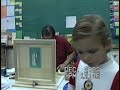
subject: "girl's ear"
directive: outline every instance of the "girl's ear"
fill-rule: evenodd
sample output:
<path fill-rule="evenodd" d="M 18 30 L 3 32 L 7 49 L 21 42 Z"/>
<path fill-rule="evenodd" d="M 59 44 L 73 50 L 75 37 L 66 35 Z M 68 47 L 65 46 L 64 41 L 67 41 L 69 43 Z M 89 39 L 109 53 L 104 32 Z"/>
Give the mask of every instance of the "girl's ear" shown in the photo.
<path fill-rule="evenodd" d="M 108 52 L 112 49 L 112 45 L 111 40 L 109 37 L 106 41 L 105 46 L 106 51 Z"/>

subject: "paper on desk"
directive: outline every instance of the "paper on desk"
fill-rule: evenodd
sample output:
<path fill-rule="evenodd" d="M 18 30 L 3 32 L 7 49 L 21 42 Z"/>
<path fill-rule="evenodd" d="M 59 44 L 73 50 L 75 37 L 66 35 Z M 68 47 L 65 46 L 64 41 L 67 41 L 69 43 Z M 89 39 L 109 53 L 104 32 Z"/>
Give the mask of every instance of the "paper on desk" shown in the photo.
<path fill-rule="evenodd" d="M 10 68 L 12 69 L 7 69 L 7 73 L 8 75 L 15 74 L 15 68 Z"/>
<path fill-rule="evenodd" d="M 1 89 L 4 90 L 5 90 L 10 87 L 9 79 L 5 78 L 6 77 L 1 76 Z"/>

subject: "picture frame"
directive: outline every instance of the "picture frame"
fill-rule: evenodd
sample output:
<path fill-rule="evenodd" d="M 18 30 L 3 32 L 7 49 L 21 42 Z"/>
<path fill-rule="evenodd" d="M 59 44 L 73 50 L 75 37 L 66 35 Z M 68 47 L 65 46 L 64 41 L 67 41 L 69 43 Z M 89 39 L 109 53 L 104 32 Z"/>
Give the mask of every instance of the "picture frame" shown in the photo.
<path fill-rule="evenodd" d="M 29 40 L 25 40 L 22 39 L 18 40 L 14 40 L 14 44 L 13 47 L 14 51 L 15 65 L 15 79 L 16 83 L 12 86 L 30 87 L 39 88 L 49 88 L 49 90 L 57 90 L 58 87 L 60 82 L 61 82 L 64 77 L 59 75 L 57 75 L 56 70 L 56 40 L 52 39 L 48 40 L 49 39 L 43 39 Z"/>

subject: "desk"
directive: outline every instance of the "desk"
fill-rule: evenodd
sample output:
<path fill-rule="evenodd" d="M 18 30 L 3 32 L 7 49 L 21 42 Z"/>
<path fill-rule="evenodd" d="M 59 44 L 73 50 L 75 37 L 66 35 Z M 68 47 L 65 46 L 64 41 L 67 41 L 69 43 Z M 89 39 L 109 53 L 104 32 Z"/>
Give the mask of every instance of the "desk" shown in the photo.
<path fill-rule="evenodd" d="M 44 89 L 38 89 L 30 88 L 18 87 L 12 87 L 12 86 L 9 88 L 5 90 L 46 90 Z M 64 78 L 63 80 L 59 86 L 57 90 L 63 90 L 64 85 L 68 82 L 68 80 L 67 82 Z M 15 83 L 15 80 L 10 79 L 10 83 L 11 85 Z"/>

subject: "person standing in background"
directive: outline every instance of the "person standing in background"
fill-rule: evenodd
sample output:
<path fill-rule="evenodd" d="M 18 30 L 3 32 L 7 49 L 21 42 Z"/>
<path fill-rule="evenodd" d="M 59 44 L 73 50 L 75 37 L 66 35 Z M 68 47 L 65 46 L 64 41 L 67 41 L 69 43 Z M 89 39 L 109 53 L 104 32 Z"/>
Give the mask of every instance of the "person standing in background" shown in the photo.
<path fill-rule="evenodd" d="M 45 25 L 42 29 L 41 35 L 42 33 L 42 39 L 56 39 L 56 72 L 59 68 L 61 70 L 59 71 L 64 71 L 64 68 L 71 62 L 72 62 L 75 56 L 75 52 L 72 46 L 67 40 L 65 37 L 59 35 L 55 35 L 55 31 L 53 27 L 50 25 Z"/>

